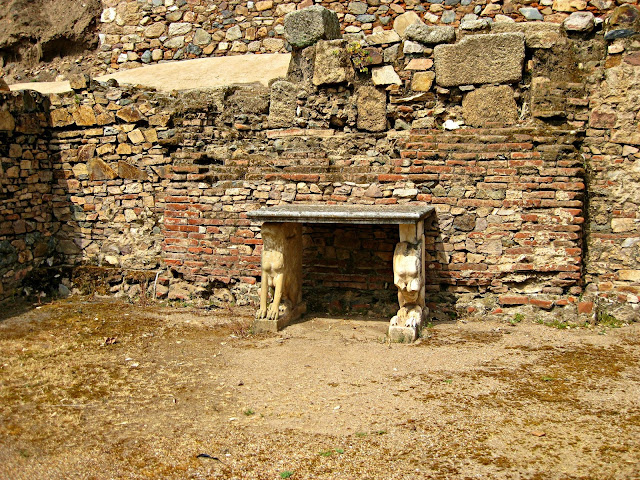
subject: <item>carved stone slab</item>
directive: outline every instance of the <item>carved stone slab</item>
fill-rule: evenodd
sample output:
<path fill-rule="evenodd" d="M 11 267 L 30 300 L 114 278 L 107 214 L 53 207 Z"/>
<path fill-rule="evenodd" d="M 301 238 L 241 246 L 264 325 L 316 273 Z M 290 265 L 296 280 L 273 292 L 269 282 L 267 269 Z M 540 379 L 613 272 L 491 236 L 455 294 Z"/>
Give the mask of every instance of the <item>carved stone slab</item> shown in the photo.
<path fill-rule="evenodd" d="M 373 206 L 369 205 L 316 205 L 296 204 L 265 208 L 247 213 L 248 218 L 264 222 L 261 230 L 263 239 L 261 301 L 256 317 L 255 331 L 277 331 L 296 319 L 306 310 L 301 298 L 302 280 L 302 254 L 301 223 L 372 224 L 398 224 L 400 240 L 396 247 L 393 260 L 394 282 L 398 290 L 399 311 L 391 320 L 388 333 L 392 342 L 413 342 L 417 337 L 420 328 L 428 313 L 425 303 L 425 254 L 424 219 L 434 212 L 434 207 L 422 205 Z"/>
<path fill-rule="evenodd" d="M 415 224 L 429 216 L 434 211 L 434 207 L 422 205 L 399 205 L 385 206 L 363 205 L 315 205 L 298 204 L 294 205 L 285 205 L 270 207 L 248 212 L 247 216 L 253 220 L 269 222 L 318 223 L 374 224 Z"/>

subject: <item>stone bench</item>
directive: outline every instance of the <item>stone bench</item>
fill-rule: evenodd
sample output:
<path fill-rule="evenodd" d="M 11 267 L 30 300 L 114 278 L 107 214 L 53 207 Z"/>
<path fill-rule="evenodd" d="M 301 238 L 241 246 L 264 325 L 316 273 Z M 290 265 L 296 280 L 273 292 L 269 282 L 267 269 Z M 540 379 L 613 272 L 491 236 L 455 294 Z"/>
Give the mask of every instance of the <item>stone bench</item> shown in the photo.
<path fill-rule="evenodd" d="M 389 336 L 394 341 L 415 341 L 418 330 L 428 313 L 425 303 L 425 259 L 424 220 L 434 213 L 434 207 L 421 205 L 395 205 L 391 206 L 367 205 L 315 205 L 297 204 L 264 208 L 247 213 L 250 219 L 263 222 L 261 229 L 263 244 L 260 306 L 256 316 L 255 330 L 275 332 L 299 318 L 307 310 L 302 298 L 302 224 L 326 223 L 333 224 L 399 224 L 400 241 L 395 248 L 393 259 L 394 282 L 398 289 L 399 311 L 390 321 Z"/>

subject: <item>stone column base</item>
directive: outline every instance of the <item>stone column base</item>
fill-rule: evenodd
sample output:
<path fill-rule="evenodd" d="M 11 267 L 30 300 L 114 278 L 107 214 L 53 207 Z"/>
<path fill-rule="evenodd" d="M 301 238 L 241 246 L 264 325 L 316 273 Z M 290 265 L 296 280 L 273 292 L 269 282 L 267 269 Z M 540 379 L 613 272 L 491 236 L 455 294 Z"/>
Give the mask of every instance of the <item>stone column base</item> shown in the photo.
<path fill-rule="evenodd" d="M 283 329 L 283 328 L 301 318 L 304 313 L 306 313 L 306 303 L 302 302 L 295 307 L 281 314 L 277 320 L 259 319 L 255 320 L 253 327 L 254 333 L 259 333 L 268 332 L 275 333 Z"/>
<path fill-rule="evenodd" d="M 418 336 L 417 327 L 412 327 L 390 326 L 389 329 L 388 334 L 391 342 L 398 343 L 411 343 L 415 341 Z"/>

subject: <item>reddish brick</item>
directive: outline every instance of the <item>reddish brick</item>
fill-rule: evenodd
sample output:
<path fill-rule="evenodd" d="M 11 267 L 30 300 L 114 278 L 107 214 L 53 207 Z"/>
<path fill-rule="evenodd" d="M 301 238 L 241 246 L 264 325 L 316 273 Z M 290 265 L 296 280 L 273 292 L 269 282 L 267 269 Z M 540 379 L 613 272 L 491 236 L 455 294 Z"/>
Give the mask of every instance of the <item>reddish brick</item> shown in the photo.
<path fill-rule="evenodd" d="M 593 302 L 579 302 L 578 305 L 578 313 L 581 314 L 591 314 L 593 310 L 594 304 Z"/>
<path fill-rule="evenodd" d="M 501 305 L 524 305 L 529 304 L 529 298 L 526 296 L 502 296 L 498 298 Z"/>
<path fill-rule="evenodd" d="M 549 300 L 544 300 L 532 298 L 531 300 L 530 298 L 530 304 L 534 306 L 548 310 L 554 307 L 554 302 Z"/>
<path fill-rule="evenodd" d="M 392 182 L 401 181 L 405 179 L 405 175 L 389 174 L 381 174 L 379 175 L 378 176 L 378 181 L 381 182 Z"/>

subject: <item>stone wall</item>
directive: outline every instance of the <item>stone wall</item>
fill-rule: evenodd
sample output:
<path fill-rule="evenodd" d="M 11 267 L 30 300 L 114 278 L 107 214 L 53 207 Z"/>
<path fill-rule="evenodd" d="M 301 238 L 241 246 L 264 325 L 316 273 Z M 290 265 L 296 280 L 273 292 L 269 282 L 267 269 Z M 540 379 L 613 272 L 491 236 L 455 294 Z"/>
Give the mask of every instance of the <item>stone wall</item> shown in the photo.
<path fill-rule="evenodd" d="M 59 248 L 68 264 L 98 267 L 97 276 L 102 267 L 112 268 L 109 281 L 100 288 L 101 293 L 120 292 L 135 296 L 141 293 L 140 283 L 148 282 L 162 266 L 161 256 L 163 205 L 163 195 L 170 158 L 161 144 L 167 136 L 169 117 L 152 93 L 97 84 L 86 85 L 86 79 L 80 77 L 73 93 L 51 96 L 51 133 L 50 148 L 54 181 L 52 186 L 53 218 Z M 86 282 L 91 283 L 91 274 Z"/>
<path fill-rule="evenodd" d="M 352 35 L 371 34 L 376 30 L 401 30 L 418 19 L 429 25 L 443 25 L 458 27 L 464 32 L 487 30 L 492 22 L 534 22 L 542 20 L 554 24 L 560 24 L 573 12 L 587 12 L 600 16 L 617 6 L 613 0 L 545 0 L 538 3 L 507 0 L 500 2 L 488 2 L 484 0 L 441 0 L 426 2 L 411 0 L 325 1 L 297 0 L 293 1 L 261 0 L 248 2 L 211 0 L 102 0 L 104 8 L 100 20 L 100 38 L 99 57 L 109 69 L 129 68 L 159 61 L 234 54 L 283 52 L 291 49 L 284 32 L 284 16 L 288 13 L 314 4 L 324 6 L 336 13 L 343 33 Z M 633 0 L 624 3 L 638 3 Z"/>
<path fill-rule="evenodd" d="M 50 135 L 48 124 L 49 100 L 36 92 L 0 93 L 0 300 L 18 293 L 20 287 L 33 269 L 47 263 L 54 264 L 60 261 L 55 249 L 55 228 L 52 223 L 51 191 L 52 173 L 48 142 Z"/>
<path fill-rule="evenodd" d="M 602 311 L 612 313 L 621 318 L 637 318 L 638 312 L 621 306 L 637 305 L 640 292 L 640 137 L 639 117 L 640 105 L 637 92 L 640 85 L 640 54 L 632 50 L 611 57 L 603 79 L 597 86 L 591 99 L 591 113 L 584 148 L 586 161 L 589 168 L 589 212 L 590 219 L 587 239 L 589 248 L 585 272 L 586 291 L 597 298 L 597 306 Z"/>
<path fill-rule="evenodd" d="M 497 22 L 480 30 L 429 27 L 418 21 L 401 31 L 374 32 L 356 47 L 350 40 L 332 39 L 334 21 L 321 9 L 302 11 L 321 27 L 315 37 L 294 30 L 288 34 L 294 48 L 289 75 L 267 86 L 245 85 L 168 94 L 95 83 L 82 76 L 72 79 L 73 93 L 51 96 L 50 125 L 41 134 L 8 143 L 33 142 L 49 155 L 50 165 L 39 174 L 48 180 L 51 214 L 36 227 L 50 236 L 60 257 L 51 261 L 76 265 L 74 287 L 94 286 L 92 279 L 100 278 L 100 291 L 174 299 L 206 298 L 215 303 L 254 303 L 260 278 L 260 227 L 248 220 L 245 213 L 263 206 L 304 202 L 376 204 L 427 202 L 437 208 L 436 220 L 427 226 L 428 299 L 434 312 L 450 310 L 476 315 L 508 314 L 516 309 L 568 318 L 611 310 L 628 319 L 638 315 L 638 260 L 637 95 L 639 10 L 626 5 L 635 16 L 613 15 L 601 30 L 591 15 L 571 15 L 564 24 Z M 305 294 L 312 304 L 359 311 L 382 311 L 394 301 L 390 261 L 397 234 L 393 228 L 305 227 Z M 1 184 L 26 186 L 29 176 L 7 176 L 9 159 L 28 160 L 11 146 Z"/>

